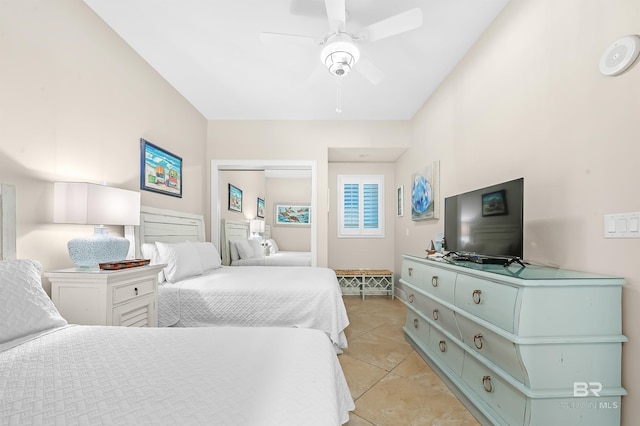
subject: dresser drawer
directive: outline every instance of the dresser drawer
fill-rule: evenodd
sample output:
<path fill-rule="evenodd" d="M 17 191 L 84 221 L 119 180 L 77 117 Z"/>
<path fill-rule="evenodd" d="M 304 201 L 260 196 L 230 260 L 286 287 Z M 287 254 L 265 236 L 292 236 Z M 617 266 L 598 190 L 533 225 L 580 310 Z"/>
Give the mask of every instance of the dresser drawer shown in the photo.
<path fill-rule="evenodd" d="M 440 359 L 457 375 L 461 375 L 463 365 L 464 351 L 438 330 L 432 327 L 430 331 L 429 340 L 429 347 L 434 355 Z"/>
<path fill-rule="evenodd" d="M 407 319 L 404 327 L 406 332 L 407 332 L 422 342 L 425 347 L 427 346 L 429 340 L 430 328 L 429 323 L 422 318 L 416 313 L 409 308 L 407 311 Z"/>
<path fill-rule="evenodd" d="M 476 360 L 470 355 L 465 353 L 463 364 L 462 378 L 467 385 L 509 425 L 522 425 L 525 421 L 526 397 L 513 387 L 503 380 L 496 374 Z"/>
<path fill-rule="evenodd" d="M 456 337 L 461 337 L 457 327 L 453 311 L 447 308 L 424 294 L 408 289 L 408 304 L 413 307 L 434 322 Z"/>
<path fill-rule="evenodd" d="M 525 382 L 525 373 L 522 367 L 517 353 L 517 349 L 514 343 L 460 315 L 456 315 L 456 320 L 461 333 L 463 342 L 468 346 L 468 350 L 477 352 L 487 358 L 516 379 L 524 384 Z"/>
<path fill-rule="evenodd" d="M 452 303 L 454 302 L 454 294 L 457 274 L 453 272 L 425 265 L 423 273 L 423 281 L 417 286 L 429 293 L 445 301 Z"/>
<path fill-rule="evenodd" d="M 455 291 L 455 305 L 474 315 L 479 317 L 509 332 L 514 333 L 514 321 L 518 289 L 505 284 L 498 284 L 494 282 L 477 278 L 462 274 L 458 274 Z"/>
<path fill-rule="evenodd" d="M 112 296 L 114 305 L 152 293 L 155 291 L 155 282 L 151 278 L 146 280 L 142 280 L 137 282 L 114 286 Z"/>

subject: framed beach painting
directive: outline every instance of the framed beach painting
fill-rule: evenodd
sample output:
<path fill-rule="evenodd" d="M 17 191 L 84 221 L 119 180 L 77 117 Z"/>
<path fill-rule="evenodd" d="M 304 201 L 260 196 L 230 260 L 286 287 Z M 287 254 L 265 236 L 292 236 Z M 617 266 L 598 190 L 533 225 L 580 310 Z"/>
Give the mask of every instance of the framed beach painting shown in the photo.
<path fill-rule="evenodd" d="M 264 218 L 265 216 L 265 203 L 264 199 L 258 198 L 257 199 L 257 217 L 260 218 Z"/>
<path fill-rule="evenodd" d="M 421 170 L 412 175 L 411 200 L 411 218 L 413 221 L 434 219 L 439 219 L 440 215 L 439 196 L 439 161 L 434 161 Z"/>
<path fill-rule="evenodd" d="M 242 212 L 243 193 L 242 190 L 233 185 L 229 183 L 228 186 L 228 210 L 238 212 Z"/>
<path fill-rule="evenodd" d="M 274 203 L 274 224 L 277 226 L 310 226 L 311 222 L 310 209 L 310 204 L 290 203 Z"/>
<path fill-rule="evenodd" d="M 182 198 L 182 158 L 163 149 L 146 140 L 140 138 L 141 154 L 140 189 Z"/>

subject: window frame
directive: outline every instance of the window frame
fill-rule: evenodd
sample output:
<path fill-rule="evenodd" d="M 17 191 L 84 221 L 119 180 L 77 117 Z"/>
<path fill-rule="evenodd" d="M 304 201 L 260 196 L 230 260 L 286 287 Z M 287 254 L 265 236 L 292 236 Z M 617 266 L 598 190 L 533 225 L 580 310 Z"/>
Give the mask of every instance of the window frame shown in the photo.
<path fill-rule="evenodd" d="M 385 232 L 384 175 L 362 175 L 358 174 L 350 175 L 341 174 L 337 176 L 338 194 L 337 207 L 337 234 L 338 238 L 385 238 Z M 363 206 L 364 202 L 363 189 L 365 184 L 378 184 L 378 228 L 365 228 L 363 219 L 364 215 L 364 210 Z M 359 192 L 358 213 L 359 219 L 358 224 L 358 228 L 345 228 L 344 188 L 346 184 L 357 184 Z"/>

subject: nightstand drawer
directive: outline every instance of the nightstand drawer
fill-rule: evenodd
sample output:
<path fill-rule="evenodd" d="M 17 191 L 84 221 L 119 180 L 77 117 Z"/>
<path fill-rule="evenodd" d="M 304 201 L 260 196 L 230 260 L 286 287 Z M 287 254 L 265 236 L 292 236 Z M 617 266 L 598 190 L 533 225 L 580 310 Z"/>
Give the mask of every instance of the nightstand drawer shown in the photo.
<path fill-rule="evenodd" d="M 113 303 L 114 305 L 146 295 L 154 292 L 155 288 L 155 282 L 152 280 L 144 280 L 124 285 L 113 287 Z"/>
<path fill-rule="evenodd" d="M 158 325 L 152 322 L 155 317 L 155 308 L 153 295 L 141 296 L 138 300 L 137 300 L 114 307 L 113 311 L 112 320 L 114 326 L 141 327 L 149 327 L 156 326 Z"/>

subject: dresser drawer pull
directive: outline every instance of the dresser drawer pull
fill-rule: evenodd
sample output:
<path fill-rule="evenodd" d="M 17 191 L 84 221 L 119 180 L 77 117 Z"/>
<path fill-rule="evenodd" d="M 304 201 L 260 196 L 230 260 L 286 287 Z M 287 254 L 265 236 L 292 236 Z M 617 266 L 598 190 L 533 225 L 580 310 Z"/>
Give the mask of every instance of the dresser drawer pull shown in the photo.
<path fill-rule="evenodd" d="M 481 290 L 474 290 L 472 294 L 473 302 L 476 304 L 480 304 L 481 302 Z"/>
<path fill-rule="evenodd" d="M 432 276 L 431 282 L 433 287 L 438 287 L 438 276 Z"/>
<path fill-rule="evenodd" d="M 412 295 L 409 295 L 408 299 L 409 303 L 413 304 L 411 303 L 413 303 L 415 298 L 414 294 L 410 294 Z"/>
<path fill-rule="evenodd" d="M 444 340 L 440 340 L 439 343 L 439 348 L 441 352 L 446 352 L 446 342 Z"/>
<path fill-rule="evenodd" d="M 416 328 L 417 329 L 419 325 L 419 323 L 418 319 L 414 319 L 414 328 Z"/>
<path fill-rule="evenodd" d="M 413 270 L 412 266 L 411 268 L 410 266 L 408 269 L 408 275 L 411 276 L 412 276 Z"/>
<path fill-rule="evenodd" d="M 438 309 L 434 309 L 432 313 L 433 317 L 434 320 L 437 321 L 439 317 L 439 311 Z"/>
<path fill-rule="evenodd" d="M 493 387 L 490 376 L 483 376 L 482 381 L 483 387 L 486 392 L 493 392 Z"/>
<path fill-rule="evenodd" d="M 475 347 L 480 350 L 481 349 L 483 348 L 483 338 L 482 334 L 479 333 L 475 335 L 473 339 Z"/>
<path fill-rule="evenodd" d="M 135 287 L 134 290 L 135 295 L 137 296 L 139 293 L 139 291 L 137 287 Z"/>

